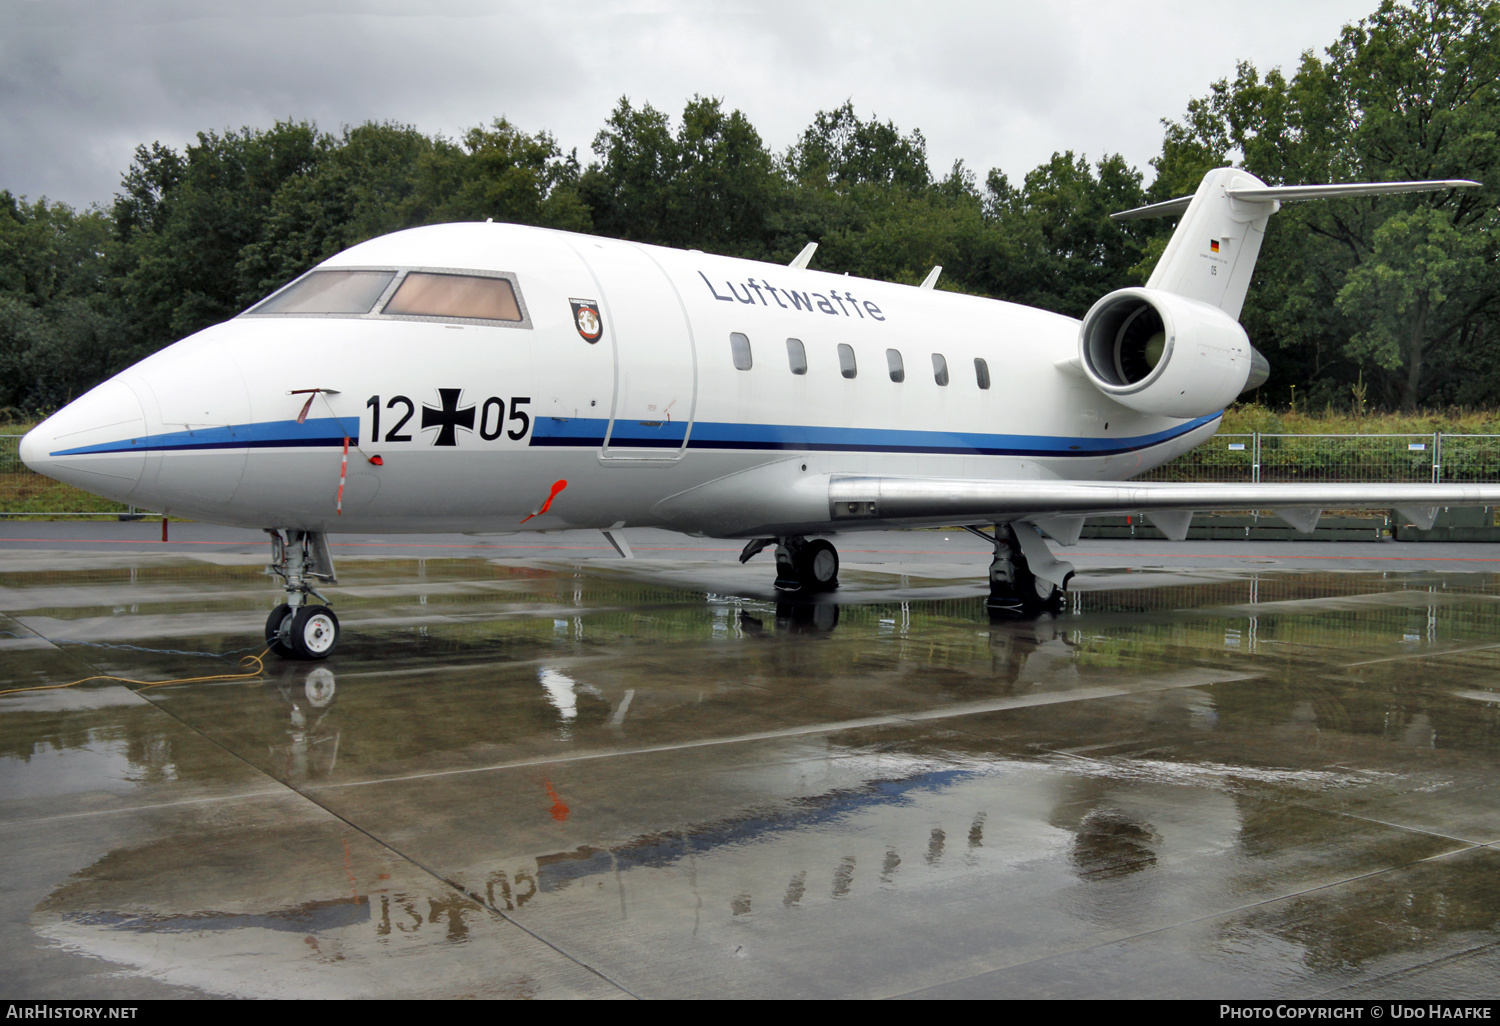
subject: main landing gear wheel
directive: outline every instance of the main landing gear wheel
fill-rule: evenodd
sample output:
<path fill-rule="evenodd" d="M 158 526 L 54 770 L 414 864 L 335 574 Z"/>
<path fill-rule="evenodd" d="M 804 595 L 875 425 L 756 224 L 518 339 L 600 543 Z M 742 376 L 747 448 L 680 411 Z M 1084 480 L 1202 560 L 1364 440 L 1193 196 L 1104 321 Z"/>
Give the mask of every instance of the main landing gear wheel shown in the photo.
<path fill-rule="evenodd" d="M 820 539 L 809 542 L 801 536 L 789 536 L 779 540 L 776 551 L 777 575 L 775 586 L 779 591 L 814 593 L 835 590 L 838 586 L 839 559 L 834 545 Z"/>
<path fill-rule="evenodd" d="M 825 591 L 835 589 L 838 585 L 837 577 L 839 566 L 839 559 L 835 547 L 827 541 L 819 539 L 808 543 L 803 552 L 798 569 L 804 588 L 813 591 Z"/>
<path fill-rule="evenodd" d="M 339 632 L 338 620 L 332 609 L 325 606 L 305 606 L 298 609 L 293 618 L 290 631 L 290 640 L 296 656 L 303 659 L 316 660 L 325 658 L 332 652 L 337 643 Z"/>
<path fill-rule="evenodd" d="M 1064 605 L 1065 585 L 1072 576 L 1071 564 L 1061 563 L 1054 558 L 1030 525 L 1023 522 L 1019 527 L 1010 524 L 996 525 L 994 535 L 987 535 L 973 526 L 964 528 L 993 543 L 994 555 L 989 571 L 990 594 L 986 604 L 993 614 L 1011 617 L 1033 617 L 1046 613 L 1059 613 Z M 1054 579 L 1061 573 L 1063 588 L 1035 571 L 1043 566 Z M 1025 550 L 1029 541 L 1032 552 L 1030 557 Z M 1037 566 L 1033 566 L 1032 559 L 1039 560 Z"/>

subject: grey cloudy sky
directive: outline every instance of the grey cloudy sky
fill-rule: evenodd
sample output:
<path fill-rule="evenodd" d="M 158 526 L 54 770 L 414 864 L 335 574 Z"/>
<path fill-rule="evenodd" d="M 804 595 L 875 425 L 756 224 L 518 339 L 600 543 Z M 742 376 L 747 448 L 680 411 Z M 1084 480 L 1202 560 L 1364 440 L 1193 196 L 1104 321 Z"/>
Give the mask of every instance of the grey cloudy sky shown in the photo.
<path fill-rule="evenodd" d="M 501 115 L 526 131 L 547 130 L 587 163 L 591 141 L 623 94 L 677 116 L 693 93 L 714 96 L 745 112 L 772 150 L 783 150 L 816 114 L 852 98 L 860 114 L 923 130 L 937 175 L 959 157 L 981 176 L 996 166 L 1016 180 L 1060 149 L 1099 157 L 1117 151 L 1142 170 L 1161 144 L 1160 118 L 1174 117 L 1240 60 L 1292 70 L 1305 49 L 1321 54 L 1345 24 L 1371 13 L 1379 0 L 1049 0 L 1045 2 L 835 2 L 831 0 L 546 2 L 307 0 L 240 2 L 149 0 L 0 0 L 0 189 L 82 205 L 110 201 L 137 145 L 156 141 L 182 148 L 201 130 L 269 126 L 278 119 L 311 120 L 328 131 L 369 120 L 402 122 L 449 138 Z"/>

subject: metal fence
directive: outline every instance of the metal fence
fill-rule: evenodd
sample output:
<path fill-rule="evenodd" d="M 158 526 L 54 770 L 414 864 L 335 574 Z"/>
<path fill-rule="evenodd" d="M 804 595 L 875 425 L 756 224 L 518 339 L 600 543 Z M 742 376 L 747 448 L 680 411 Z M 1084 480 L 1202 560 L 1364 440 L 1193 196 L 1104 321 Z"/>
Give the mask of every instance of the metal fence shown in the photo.
<path fill-rule="evenodd" d="M 93 516 L 126 517 L 143 513 L 134 507 L 98 497 L 82 490 L 53 480 L 30 470 L 18 457 L 20 434 L 0 434 L 0 516 L 83 517 Z"/>
<path fill-rule="evenodd" d="M 1138 480 L 1243 483 L 1276 482 L 1454 482 L 1475 483 L 1500 481 L 1500 436 L 1442 433 L 1403 435 L 1298 434 L 1220 434 L 1190 452 L 1140 476 Z M 19 434 L 0 434 L 0 516 L 118 516 L 143 512 L 60 483 L 31 471 L 18 459 Z"/>
<path fill-rule="evenodd" d="M 1141 476 L 1139 480 L 1243 483 L 1338 482 L 1396 483 L 1487 483 L 1500 481 L 1500 435 L 1434 434 L 1298 434 L 1219 434 L 1205 444 Z"/>

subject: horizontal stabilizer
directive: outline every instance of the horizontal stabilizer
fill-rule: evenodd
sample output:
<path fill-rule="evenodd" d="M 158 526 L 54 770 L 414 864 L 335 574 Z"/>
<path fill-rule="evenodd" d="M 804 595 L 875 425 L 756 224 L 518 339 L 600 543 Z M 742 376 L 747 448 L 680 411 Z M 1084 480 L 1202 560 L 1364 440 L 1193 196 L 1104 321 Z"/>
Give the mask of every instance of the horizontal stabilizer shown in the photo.
<path fill-rule="evenodd" d="M 1299 201 L 1357 195 L 1378 195 L 1437 191 L 1480 186 L 1480 182 L 1465 180 L 1426 180 L 1416 181 L 1372 183 L 1345 183 L 1321 185 L 1243 187 L 1225 189 L 1226 194 L 1232 199 L 1251 201 Z"/>
<path fill-rule="evenodd" d="M 1174 216 L 1180 215 L 1187 210 L 1194 196 L 1189 195 L 1109 214 L 1111 219 L 1118 221 Z"/>
<path fill-rule="evenodd" d="M 1317 185 L 1241 187 L 1224 189 L 1224 194 L 1231 199 L 1246 201 L 1299 201 L 1357 195 L 1378 195 L 1447 190 L 1479 186 L 1483 183 L 1467 180 L 1426 180 L 1422 181 L 1371 183 L 1348 183 Z M 1189 195 L 1110 214 L 1111 219 L 1119 221 L 1181 215 L 1188 209 L 1194 197 Z"/>

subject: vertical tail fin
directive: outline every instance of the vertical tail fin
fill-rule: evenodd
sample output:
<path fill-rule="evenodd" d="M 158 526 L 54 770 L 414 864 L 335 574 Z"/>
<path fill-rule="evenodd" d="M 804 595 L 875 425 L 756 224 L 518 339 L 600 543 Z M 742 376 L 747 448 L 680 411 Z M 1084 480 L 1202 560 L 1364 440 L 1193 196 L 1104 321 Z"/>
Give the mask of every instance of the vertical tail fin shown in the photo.
<path fill-rule="evenodd" d="M 1145 287 L 1173 293 L 1217 307 L 1236 320 L 1240 315 L 1268 220 L 1281 206 L 1274 200 L 1243 200 L 1230 197 L 1230 188 L 1266 189 L 1265 183 L 1246 172 L 1232 168 L 1218 168 L 1205 175 Z"/>
<path fill-rule="evenodd" d="M 1244 302 L 1269 217 L 1280 209 L 1281 202 L 1343 196 L 1443 190 L 1481 185 L 1473 181 L 1455 180 L 1292 186 L 1269 186 L 1246 171 L 1227 167 L 1208 171 L 1194 195 L 1114 214 L 1116 220 L 1183 214 L 1180 222 L 1146 286 L 1216 306 L 1237 320 Z"/>

